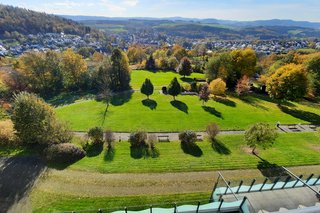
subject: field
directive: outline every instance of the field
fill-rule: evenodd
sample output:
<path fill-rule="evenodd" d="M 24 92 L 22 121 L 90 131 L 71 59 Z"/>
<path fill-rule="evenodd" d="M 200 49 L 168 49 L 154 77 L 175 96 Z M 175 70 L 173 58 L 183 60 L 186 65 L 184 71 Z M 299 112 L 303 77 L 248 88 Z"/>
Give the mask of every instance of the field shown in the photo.
<path fill-rule="evenodd" d="M 68 122 L 73 130 L 80 131 L 86 131 L 90 128 L 96 126 L 101 126 L 105 128 L 109 128 L 115 131 L 127 131 L 140 130 L 161 132 L 178 131 L 190 129 L 196 131 L 203 131 L 208 123 L 213 122 L 217 123 L 222 129 L 245 129 L 250 125 L 257 122 L 266 122 L 272 124 L 276 124 L 279 120 L 282 124 L 301 123 L 320 123 L 320 108 L 316 106 L 311 106 L 300 103 L 290 103 L 290 107 L 280 107 L 268 99 L 264 100 L 260 97 L 249 97 L 244 100 L 238 98 L 230 97 L 225 99 L 211 100 L 203 107 L 197 96 L 178 96 L 176 101 L 172 101 L 172 97 L 160 94 L 155 90 L 155 94 L 151 96 L 152 101 L 145 101 L 146 97 L 142 94 L 138 92 L 132 94 L 122 95 L 114 100 L 106 112 L 106 103 L 90 100 L 81 100 L 72 104 L 59 107 L 56 110 L 58 116 L 63 120 Z"/>
<path fill-rule="evenodd" d="M 145 158 L 137 159 L 130 156 L 129 142 L 120 142 L 115 145 L 115 155 L 111 159 L 103 150 L 95 156 L 87 157 L 63 170 L 51 170 L 42 178 L 32 192 L 30 198 L 35 212 L 90 209 L 145 205 L 150 204 L 168 204 L 178 201 L 185 203 L 189 201 L 195 202 L 199 200 L 204 202 L 208 200 L 213 182 L 217 176 L 216 170 L 220 170 L 234 184 L 238 183 L 241 179 L 248 183 L 254 178 L 260 181 L 269 174 L 263 173 L 263 168 L 270 166 L 284 166 L 315 165 L 320 163 L 320 137 L 314 133 L 290 133 L 286 134 L 280 134 L 272 149 L 264 150 L 259 150 L 259 157 L 252 155 L 243 140 L 243 135 L 229 135 L 219 136 L 220 145 L 214 148 L 206 141 L 197 143 L 202 153 L 185 153 L 178 142 L 156 144 L 161 154 L 159 158 Z M 311 170 L 316 173 L 320 171 L 319 165 L 291 168 L 298 174 L 308 174 Z M 229 170 L 232 169 L 250 169 L 252 170 Z"/>
<path fill-rule="evenodd" d="M 155 87 L 157 89 L 161 89 L 162 86 L 168 86 L 173 78 L 176 76 L 180 83 L 185 83 L 185 84 L 189 82 L 194 78 L 200 78 L 205 79 L 205 78 L 204 74 L 197 73 L 193 73 L 189 76 L 187 76 L 184 80 L 178 73 L 172 72 L 160 72 L 162 71 L 156 72 L 152 72 L 144 70 L 137 70 L 132 72 L 131 77 L 131 85 L 133 89 L 140 89 L 141 86 L 146 78 L 149 78 Z"/>
<path fill-rule="evenodd" d="M 161 155 L 157 158 L 137 158 L 130 150 L 130 144 L 126 142 L 120 142 L 116 144 L 115 153 L 109 154 L 101 150 L 100 155 L 95 149 L 94 154 L 88 153 L 91 157 L 86 157 L 69 167 L 70 169 L 79 170 L 94 171 L 104 173 L 122 173 L 161 172 L 202 171 L 236 169 L 256 168 L 261 159 L 251 154 L 249 149 L 246 147 L 243 135 L 223 135 L 219 136 L 220 144 L 214 148 L 208 141 L 198 142 L 198 147 L 190 153 L 182 148 L 179 142 L 161 143 L 156 144 Z M 313 133 L 289 133 L 287 134 L 280 134 L 273 148 L 266 150 L 261 150 L 260 157 L 266 161 L 274 164 L 290 166 L 320 164 L 320 158 L 319 152 L 320 144 L 320 137 Z"/>

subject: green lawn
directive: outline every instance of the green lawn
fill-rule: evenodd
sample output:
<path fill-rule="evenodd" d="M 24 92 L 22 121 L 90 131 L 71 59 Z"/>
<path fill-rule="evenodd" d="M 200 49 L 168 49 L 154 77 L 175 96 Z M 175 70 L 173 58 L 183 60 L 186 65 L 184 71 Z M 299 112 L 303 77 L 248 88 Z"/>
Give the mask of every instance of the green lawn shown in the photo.
<path fill-rule="evenodd" d="M 218 139 L 222 142 L 218 150 L 214 150 L 209 142 L 198 142 L 199 149 L 192 154 L 186 154 L 181 148 L 179 142 L 161 143 L 156 144 L 161 154 L 158 158 L 144 158 L 136 159 L 130 156 L 130 145 L 126 142 L 122 142 L 116 143 L 114 156 L 107 155 L 103 150 L 100 155 L 85 158 L 70 166 L 70 169 L 90 171 L 96 171 L 104 173 L 143 172 L 157 172 L 206 171 L 211 170 L 255 168 L 261 163 L 261 159 L 251 154 L 246 146 L 242 135 L 221 135 Z M 286 134 L 280 134 L 273 148 L 266 150 L 260 150 L 259 156 L 269 162 L 263 162 L 266 164 L 270 163 L 282 166 L 315 165 L 320 163 L 320 136 L 315 133 L 288 133 Z"/>
<path fill-rule="evenodd" d="M 268 99 L 264 100 L 258 97 L 249 96 L 246 100 L 230 97 L 216 101 L 211 100 L 203 107 L 197 96 L 178 96 L 176 102 L 172 102 L 172 97 L 160 94 L 156 91 L 151 97 L 152 101 L 144 101 L 146 97 L 142 94 L 138 92 L 128 95 L 123 95 L 116 97 L 105 114 L 106 104 L 92 100 L 81 100 L 73 104 L 63 106 L 56 108 L 56 112 L 61 119 L 68 122 L 73 130 L 82 131 L 86 131 L 90 128 L 96 126 L 101 126 L 105 128 L 109 128 L 115 131 L 125 131 L 129 132 L 134 130 L 157 131 L 157 132 L 178 131 L 190 129 L 197 131 L 204 130 L 209 122 L 215 122 L 223 129 L 244 129 L 256 122 L 266 122 L 272 124 L 276 124 L 279 120 L 282 124 L 301 123 L 320 123 L 320 109 L 319 105 L 310 105 L 294 103 L 289 103 L 291 107 L 283 107 L 281 110 L 278 105 L 272 102 Z"/>
<path fill-rule="evenodd" d="M 190 82 L 194 78 L 205 78 L 205 74 L 196 73 L 192 73 L 192 75 L 187 77 L 183 80 L 182 76 L 181 76 L 177 73 L 169 71 L 167 72 L 162 72 L 160 71 L 156 72 L 152 72 L 144 70 L 136 70 L 132 72 L 131 77 L 131 85 L 133 89 L 140 89 L 141 86 L 146 78 L 149 78 L 153 84 L 156 88 L 161 89 L 162 86 L 168 86 L 173 78 L 177 77 L 180 83 L 186 83 Z"/>
<path fill-rule="evenodd" d="M 289 133 L 287 134 L 280 134 L 272 149 L 264 150 L 258 150 L 261 159 L 251 154 L 244 144 L 243 135 L 228 135 L 220 136 L 218 140 L 222 143 L 219 149 L 220 155 L 217 150 L 213 150 L 209 142 L 198 142 L 199 148 L 203 154 L 199 157 L 193 156 L 182 151 L 178 142 L 162 143 L 156 144 L 160 152 L 160 157 L 155 159 L 149 158 L 135 159 L 130 156 L 130 152 L 129 143 L 125 142 L 117 143 L 115 147 L 115 154 L 113 159 L 106 160 L 105 155 L 105 151 L 94 157 L 87 157 L 81 160 L 62 171 L 55 171 L 43 177 L 39 184 L 45 184 L 39 187 L 35 187 L 31 193 L 30 198 L 32 207 L 34 212 L 53 212 L 90 209 L 94 212 L 99 208 L 109 209 L 107 212 L 128 206 L 130 210 L 135 210 L 134 206 L 140 206 L 140 208 L 148 208 L 147 204 L 156 204 L 153 206 L 166 206 L 174 202 L 186 204 L 200 200 L 204 202 L 207 201 L 210 195 L 210 188 L 197 192 L 192 192 L 188 191 L 188 184 L 195 184 L 192 180 L 190 183 L 183 179 L 185 185 L 180 186 L 187 193 L 180 193 L 155 195 L 113 196 L 103 195 L 97 194 L 94 196 L 85 195 L 100 186 L 106 181 L 108 185 L 105 190 L 115 190 L 113 186 L 117 187 L 118 182 L 114 182 L 114 179 L 107 179 L 101 178 L 100 173 L 119 172 L 124 173 L 122 177 L 129 175 L 124 172 L 135 172 L 139 173 L 146 172 L 178 172 L 233 169 L 248 168 L 259 168 L 270 165 L 286 166 L 311 165 L 320 163 L 320 137 L 314 133 Z M 238 183 L 240 178 L 248 183 L 255 177 L 249 175 L 257 175 L 258 179 L 262 181 L 262 172 L 251 170 L 248 173 L 235 176 L 225 170 L 225 175 L 234 182 Z M 154 183 L 148 179 L 143 181 L 142 183 L 140 179 L 127 184 L 131 186 L 130 190 L 135 190 L 134 187 L 138 187 L 146 188 Z M 201 186 L 209 184 L 207 178 L 201 178 L 196 184 Z M 63 181 L 67 188 L 62 191 L 56 188 Z M 81 185 L 81 196 L 73 187 Z M 173 183 L 171 179 L 163 182 L 169 181 L 169 185 Z M 210 181 L 214 181 L 214 175 L 213 176 Z M 298 168 L 292 170 L 295 171 L 300 169 Z M 48 185 L 54 188 L 45 187 Z M 265 160 L 263 164 L 261 158 Z M 243 172 L 241 170 L 233 172 Z M 163 173 L 164 177 L 168 173 Z M 161 184 L 157 182 L 157 187 Z"/>
<path fill-rule="evenodd" d="M 196 205 L 198 201 L 203 201 L 200 203 L 204 204 L 208 202 L 210 197 L 210 192 L 189 193 L 181 194 L 138 196 L 110 197 L 85 197 L 71 196 L 51 193 L 40 191 L 42 192 L 32 193 L 31 198 L 34 213 L 43 212 L 55 212 L 85 210 L 92 210 L 87 212 L 97 212 L 98 208 L 104 209 L 104 212 L 109 212 L 119 210 L 123 210 L 126 205 L 129 211 L 136 210 L 147 209 L 151 206 L 148 204 L 155 204 L 154 207 L 158 207 L 169 208 L 173 206 L 175 202 L 179 205 L 180 204 L 189 204 Z"/>

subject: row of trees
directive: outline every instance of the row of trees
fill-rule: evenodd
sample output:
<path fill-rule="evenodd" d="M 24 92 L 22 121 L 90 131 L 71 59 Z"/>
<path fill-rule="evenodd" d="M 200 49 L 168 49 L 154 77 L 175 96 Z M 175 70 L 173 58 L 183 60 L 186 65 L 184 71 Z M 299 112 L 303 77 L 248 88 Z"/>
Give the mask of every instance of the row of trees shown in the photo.
<path fill-rule="evenodd" d="M 79 90 L 86 91 L 90 90 L 103 91 L 107 88 L 113 91 L 122 91 L 130 89 L 130 72 L 128 59 L 125 53 L 117 49 L 114 50 L 110 58 L 97 53 L 95 54 L 93 59 L 97 60 L 94 65 L 89 65 L 82 56 L 71 49 L 68 49 L 61 53 L 50 51 L 43 53 L 30 52 L 21 56 L 15 63 L 12 71 L 6 73 L 0 77 L 0 91 L 1 95 L 10 97 L 10 94 L 17 93 L 23 91 L 33 92 L 39 94 L 43 97 L 50 97 L 62 92 L 79 91 Z"/>

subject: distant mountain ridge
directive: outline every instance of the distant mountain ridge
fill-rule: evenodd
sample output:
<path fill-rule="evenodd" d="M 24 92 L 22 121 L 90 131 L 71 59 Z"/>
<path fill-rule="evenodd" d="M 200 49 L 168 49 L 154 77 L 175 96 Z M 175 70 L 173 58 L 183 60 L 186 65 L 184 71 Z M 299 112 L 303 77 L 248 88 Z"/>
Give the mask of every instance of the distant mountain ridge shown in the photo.
<path fill-rule="evenodd" d="M 76 21 L 95 21 L 93 20 L 100 21 L 117 21 L 140 20 L 156 20 L 179 21 L 194 22 L 201 23 L 210 24 L 214 23 L 224 25 L 238 27 L 246 27 L 269 26 L 277 26 L 298 27 L 311 28 L 320 29 L 320 22 L 298 21 L 291 20 L 287 19 L 280 19 L 262 20 L 248 21 L 244 21 L 224 20 L 211 18 L 203 19 L 194 18 L 172 17 L 164 18 L 136 17 L 132 18 L 128 17 L 114 17 L 92 16 L 84 16 L 78 15 L 80 16 L 68 15 L 59 15 L 59 16 Z"/>

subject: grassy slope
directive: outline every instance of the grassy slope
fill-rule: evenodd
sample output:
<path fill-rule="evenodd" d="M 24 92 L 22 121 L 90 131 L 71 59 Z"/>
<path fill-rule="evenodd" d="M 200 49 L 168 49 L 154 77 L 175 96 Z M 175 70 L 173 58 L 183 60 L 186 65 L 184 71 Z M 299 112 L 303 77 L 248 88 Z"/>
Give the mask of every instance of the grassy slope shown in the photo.
<path fill-rule="evenodd" d="M 152 110 L 147 106 L 142 103 L 146 96 L 136 92 L 122 102 L 118 98 L 117 102 L 110 106 L 105 117 L 104 115 L 106 104 L 92 100 L 81 101 L 74 104 L 64 106 L 56 109 L 58 116 L 62 119 L 70 123 L 72 130 L 85 131 L 94 126 L 102 126 L 106 128 L 110 128 L 115 131 L 130 131 L 135 130 L 158 131 L 179 131 L 189 129 L 198 131 L 203 130 L 209 122 L 215 122 L 223 129 L 245 129 L 250 125 L 257 122 L 267 122 L 274 125 L 278 120 L 282 123 L 307 123 L 312 120 L 316 120 L 320 122 L 320 108 L 295 103 L 295 109 L 298 110 L 295 114 L 290 111 L 287 113 L 282 112 L 275 103 L 253 97 L 249 97 L 250 101 L 243 101 L 237 98 L 228 98 L 227 103 L 222 103 L 211 100 L 206 104 L 207 108 L 203 108 L 197 96 L 177 96 L 179 101 L 176 107 L 171 104 L 172 97 L 159 94 L 159 91 L 150 97 L 155 101 L 156 108 Z"/>
<path fill-rule="evenodd" d="M 109 173 L 124 172 L 142 172 L 197 171 L 227 169 L 256 168 L 258 163 L 262 160 L 252 155 L 244 152 L 246 146 L 242 135 L 225 135 L 219 137 L 225 146 L 220 148 L 221 154 L 214 151 L 209 142 L 198 142 L 199 147 L 203 153 L 201 157 L 196 157 L 192 155 L 184 153 L 178 142 L 164 143 L 158 143 L 157 146 L 160 152 L 160 157 L 156 158 L 139 159 L 135 159 L 130 156 L 130 150 L 129 143 L 125 142 L 116 143 L 115 154 L 113 160 L 105 160 L 106 152 L 102 150 L 101 154 L 94 157 L 87 157 L 70 166 L 71 169 L 91 171 L 96 171 Z M 289 133 L 287 134 L 280 134 L 273 148 L 261 151 L 260 157 L 273 163 L 283 166 L 310 165 L 320 163 L 319 146 L 320 148 L 320 137 L 313 133 Z"/>

